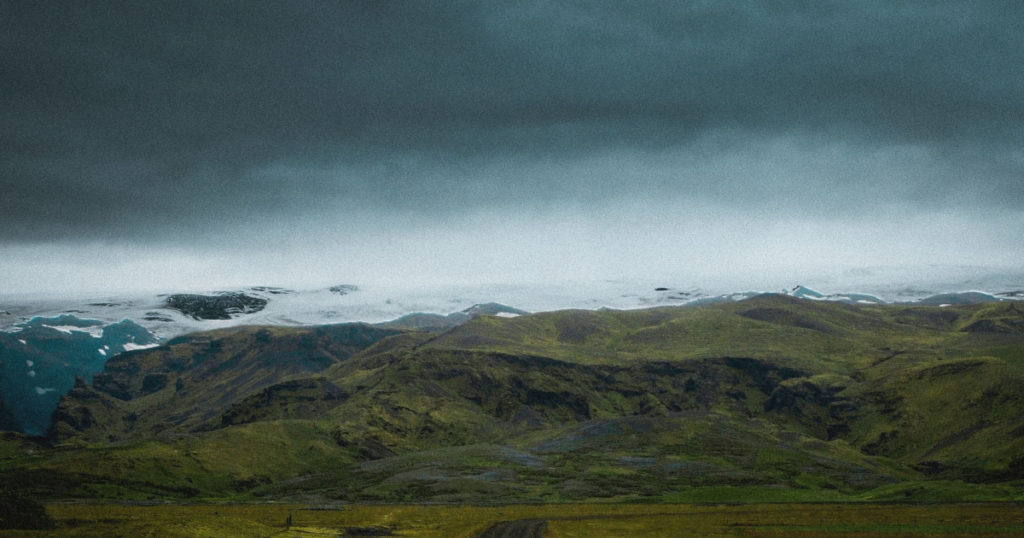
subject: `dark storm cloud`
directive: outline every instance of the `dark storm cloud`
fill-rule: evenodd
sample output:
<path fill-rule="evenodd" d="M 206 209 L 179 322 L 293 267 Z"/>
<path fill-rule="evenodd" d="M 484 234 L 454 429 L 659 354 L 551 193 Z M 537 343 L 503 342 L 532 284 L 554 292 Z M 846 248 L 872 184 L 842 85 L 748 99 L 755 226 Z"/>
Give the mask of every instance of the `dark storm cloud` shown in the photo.
<path fill-rule="evenodd" d="M 552 199 L 585 203 L 615 196 L 621 185 L 653 194 L 684 190 L 723 200 L 797 191 L 807 186 L 840 192 L 851 205 L 866 204 L 862 191 L 881 188 L 903 205 L 960 198 L 1019 211 L 1023 202 L 1024 43 L 1020 39 L 1024 8 L 1019 2 L 651 2 L 182 2 L 6 2 L 0 3 L 0 137 L 1 239 L 11 242 L 57 239 L 181 236 L 225 222 L 243 223 L 257 215 L 278 220 L 304 212 L 350 207 L 444 213 L 459 205 L 511 204 L 526 207 Z M 872 176 L 857 155 L 893 157 L 890 168 Z M 773 148 L 779 150 L 778 168 L 753 173 L 735 161 L 758 158 L 770 168 Z M 842 154 L 817 168 L 798 162 L 820 149 Z"/>

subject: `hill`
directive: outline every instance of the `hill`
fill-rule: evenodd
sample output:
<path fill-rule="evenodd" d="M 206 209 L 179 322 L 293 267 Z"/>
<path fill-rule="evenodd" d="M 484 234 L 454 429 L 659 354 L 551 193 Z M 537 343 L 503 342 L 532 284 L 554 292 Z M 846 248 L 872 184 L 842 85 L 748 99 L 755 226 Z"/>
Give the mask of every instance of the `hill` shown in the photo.
<path fill-rule="evenodd" d="M 773 500 L 930 499 L 1015 499 L 1024 495 L 1024 328 L 1024 316 L 1013 301 L 941 307 L 849 304 L 766 294 L 738 302 L 629 311 L 563 311 L 506 317 L 479 315 L 443 332 L 406 331 L 354 324 L 310 328 L 248 327 L 188 335 L 153 349 L 126 353 L 110 360 L 91 386 L 81 380 L 60 402 L 48 447 L 20 437 L 4 440 L 3 479 L 13 487 L 41 497 L 198 498 L 476 502 L 584 500 L 602 498 Z"/>

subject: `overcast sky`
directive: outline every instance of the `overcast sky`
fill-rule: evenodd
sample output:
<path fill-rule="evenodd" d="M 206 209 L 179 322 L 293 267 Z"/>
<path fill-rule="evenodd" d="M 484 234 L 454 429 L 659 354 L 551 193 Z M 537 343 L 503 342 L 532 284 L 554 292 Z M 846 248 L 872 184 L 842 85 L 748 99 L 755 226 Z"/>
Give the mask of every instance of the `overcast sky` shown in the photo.
<path fill-rule="evenodd" d="M 661 276 L 693 281 L 716 274 L 798 273 L 818 268 L 952 264 L 1020 267 L 1024 245 L 1024 2 L 1002 2 L 619 2 L 406 2 L 106 1 L 0 2 L 0 291 L 87 287 L 164 287 L 349 282 L 486 281 Z"/>

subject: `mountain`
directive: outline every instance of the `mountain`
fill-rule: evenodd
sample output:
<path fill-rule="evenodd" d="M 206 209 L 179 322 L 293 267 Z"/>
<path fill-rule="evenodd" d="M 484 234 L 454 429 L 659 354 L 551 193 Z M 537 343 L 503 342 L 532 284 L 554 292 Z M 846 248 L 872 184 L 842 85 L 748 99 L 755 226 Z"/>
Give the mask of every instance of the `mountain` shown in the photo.
<path fill-rule="evenodd" d="M 51 318 L 37 317 L 12 327 L 9 332 L 0 334 L 0 388 L 4 388 L 4 407 L 11 415 L 8 420 L 0 412 L 0 429 L 24 432 L 40 436 L 49 429 L 53 412 L 59 399 L 72 388 L 76 377 L 80 376 L 88 380 L 101 371 L 107 358 L 126 351 L 131 351 L 157 345 L 158 339 L 143 327 L 130 320 L 104 325 L 100 320 L 82 319 L 70 313 Z M 268 300 L 239 293 L 224 292 L 211 295 L 179 294 L 166 297 L 166 305 L 197 321 L 218 320 L 232 320 L 257 312 L 267 304 Z M 520 315 L 526 312 L 496 303 L 475 305 L 462 311 L 443 316 L 431 314 L 419 314 L 381 324 L 381 328 L 402 328 L 422 330 L 439 330 L 453 327 L 479 315 Z M 256 287 L 251 292 L 270 296 L 296 293 L 282 288 Z M 331 287 L 330 292 L 343 295 L 357 291 L 356 286 L 339 286 Z M 165 319 L 156 312 L 148 311 L 146 317 L 149 321 Z M 101 375 L 100 384 L 107 378 Z"/>
<path fill-rule="evenodd" d="M 34 298 L 30 297 L 4 303 L 0 316 L 0 330 L 10 330 L 34 317 L 52 317 L 67 314 L 98 320 L 105 324 L 130 319 L 161 338 L 166 339 L 198 331 L 257 324 L 295 326 L 324 324 L 335 320 L 344 314 L 338 310 L 343 307 L 353 308 L 350 319 L 372 319 L 378 317 L 358 300 L 358 287 L 350 285 L 337 285 L 329 288 L 310 290 L 295 290 L 271 286 L 256 286 L 235 290 L 198 293 L 181 293 L 145 294 L 70 299 Z M 399 309 L 393 316 L 381 315 L 376 321 L 391 319 L 405 312 Z M 375 296 L 368 300 L 375 302 L 384 300 Z"/>
<path fill-rule="evenodd" d="M 933 295 L 920 299 L 915 303 L 930 306 L 957 305 L 985 303 L 1006 300 L 1014 298 L 1012 295 L 1005 294 L 993 295 L 988 293 L 974 291 L 976 292 L 969 292 L 947 293 Z"/>
<path fill-rule="evenodd" d="M 127 351 L 142 349 L 157 345 L 157 338 L 139 325 L 129 320 L 106 325 L 97 320 L 83 319 L 66 314 L 51 318 L 35 318 L 15 326 L 12 332 L 0 332 L 0 396 L 9 415 L 4 428 L 39 435 L 44 434 L 50 425 L 50 417 L 62 395 L 72 388 L 76 377 L 92 379 L 93 375 L 101 372 L 108 357 Z"/>
<path fill-rule="evenodd" d="M 441 331 L 453 328 L 481 315 L 486 315 L 504 317 L 515 317 L 528 314 L 528 312 L 498 303 L 478 304 L 464 310 L 445 315 L 419 312 L 406 315 L 391 321 L 376 324 L 381 327 L 424 331 Z"/>
<path fill-rule="evenodd" d="M 697 306 L 750 299 L 768 290 L 810 300 L 864 304 L 902 303 L 934 305 L 1021 300 L 1024 296 L 1020 291 L 982 292 L 946 292 L 961 287 L 1020 290 L 1024 275 L 1003 275 L 960 282 L 913 286 L 884 286 L 872 281 L 851 280 L 851 288 L 834 283 L 830 289 L 860 289 L 858 293 L 820 291 L 804 285 L 776 288 L 771 286 L 735 292 L 725 287 L 726 293 L 693 287 L 649 286 L 633 282 L 550 283 L 498 286 L 391 287 L 343 284 L 311 289 L 295 289 L 265 285 L 217 291 L 72 298 L 65 297 L 25 296 L 12 298 L 0 296 L 0 331 L 11 331 L 35 317 L 51 318 L 66 314 L 110 324 L 129 318 L 163 340 L 191 333 L 246 325 L 289 326 L 311 326 L 344 322 L 362 322 L 422 330 L 442 330 L 453 327 L 480 313 L 507 315 L 574 308 L 585 309 L 631 309 L 673 305 Z M 498 305 L 504 312 L 477 310 Z"/>
<path fill-rule="evenodd" d="M 1013 301 L 941 307 L 849 304 L 772 294 L 698 307 L 662 307 L 643 310 L 569 310 L 504 317 L 480 314 L 455 327 L 430 332 L 347 324 L 307 328 L 263 327 L 227 329 L 191 335 L 111 359 L 91 386 L 82 379 L 61 401 L 51 433 L 55 447 L 4 444 L 10 457 L 0 463 L 0 476 L 16 490 L 50 497 L 183 498 L 470 502 L 553 501 L 583 499 L 684 499 L 704 488 L 727 488 L 732 499 L 878 500 L 1007 499 L 1024 498 L 1024 353 L 1024 315 Z"/>
<path fill-rule="evenodd" d="M 862 293 L 839 293 L 827 295 L 812 289 L 799 285 L 784 291 L 784 294 L 803 299 L 830 301 L 834 301 L 853 304 L 885 304 L 886 301 L 876 296 Z"/>
<path fill-rule="evenodd" d="M 800 285 L 782 290 L 780 294 L 807 300 L 837 302 L 852 304 L 886 304 L 886 301 L 874 295 L 862 293 L 839 293 L 825 294 L 810 288 Z M 694 306 L 739 301 L 749 299 L 765 293 L 757 291 L 745 291 L 711 296 L 707 296 L 694 291 L 685 295 L 686 301 L 682 303 Z"/>

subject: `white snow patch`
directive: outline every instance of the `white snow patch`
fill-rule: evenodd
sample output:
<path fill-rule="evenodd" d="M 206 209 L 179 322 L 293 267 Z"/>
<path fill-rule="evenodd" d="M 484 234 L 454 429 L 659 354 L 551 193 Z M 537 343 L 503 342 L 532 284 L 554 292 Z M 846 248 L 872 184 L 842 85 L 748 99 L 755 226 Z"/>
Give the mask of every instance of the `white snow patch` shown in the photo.
<path fill-rule="evenodd" d="M 93 325 L 95 326 L 83 327 L 79 327 L 78 330 L 82 332 L 86 332 L 95 338 L 99 339 L 103 337 L 103 332 L 104 328 L 100 325 Z"/>
<path fill-rule="evenodd" d="M 101 348 L 97 350 L 101 355 L 106 356 L 106 350 L 102 348 Z"/>
<path fill-rule="evenodd" d="M 103 330 L 102 326 L 93 326 L 81 327 L 69 325 L 64 325 L 56 326 L 43 324 L 43 327 L 49 328 L 69 335 L 73 332 L 81 332 L 89 334 L 95 338 L 101 338 L 103 334 Z"/>
<path fill-rule="evenodd" d="M 34 361 L 30 360 L 26 360 L 26 365 L 31 368 L 34 364 Z"/>
<path fill-rule="evenodd" d="M 18 341 L 24 345 L 28 345 L 27 344 L 26 340 L 22 339 L 18 339 Z"/>
<path fill-rule="evenodd" d="M 496 317 L 509 318 L 515 318 L 520 316 L 520 314 L 509 312 L 500 312 L 496 314 L 495 313 Z"/>
<path fill-rule="evenodd" d="M 34 377 L 36 376 L 36 372 L 33 370 L 29 370 L 26 374 L 30 377 Z"/>
<path fill-rule="evenodd" d="M 35 392 L 39 395 L 44 395 L 48 393 L 57 390 L 54 388 L 44 388 L 36 386 L 35 388 Z"/>
<path fill-rule="evenodd" d="M 124 343 L 123 347 L 125 351 L 131 351 L 152 348 L 160 346 L 157 343 L 144 345 L 137 344 L 128 342 L 130 343 Z"/>

